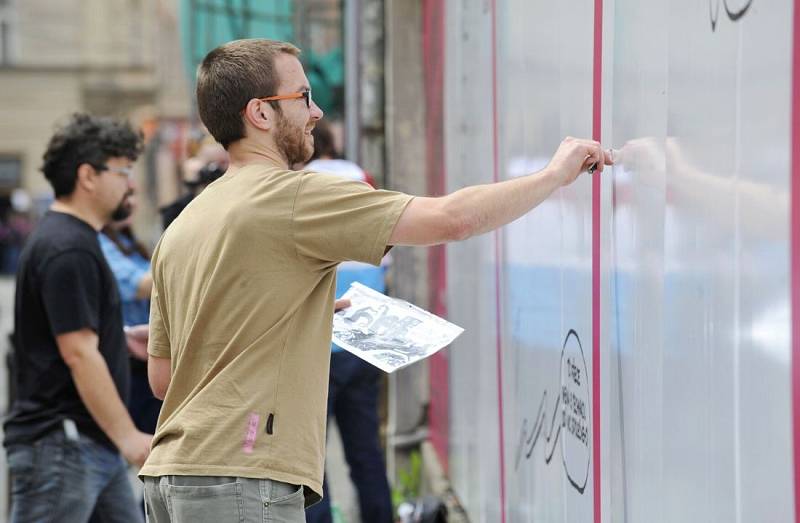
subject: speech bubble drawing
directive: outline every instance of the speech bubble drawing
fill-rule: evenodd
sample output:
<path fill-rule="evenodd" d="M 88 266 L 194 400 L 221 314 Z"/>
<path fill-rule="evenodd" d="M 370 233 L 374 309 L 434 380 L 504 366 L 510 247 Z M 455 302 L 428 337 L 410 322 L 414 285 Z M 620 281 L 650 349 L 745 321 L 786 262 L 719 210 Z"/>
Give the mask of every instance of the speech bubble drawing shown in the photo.
<path fill-rule="evenodd" d="M 579 338 L 575 330 L 570 330 L 563 344 L 561 359 L 561 400 L 563 436 L 561 442 L 563 465 L 569 481 L 582 494 L 587 484 L 591 449 L 590 439 L 591 435 L 589 377 L 582 346 Z"/>
<path fill-rule="evenodd" d="M 522 459 L 530 459 L 538 442 L 544 438 L 544 461 L 546 465 L 550 464 L 557 448 L 561 449 L 562 465 L 569 482 L 580 494 L 584 493 L 588 480 L 588 474 L 591 457 L 591 413 L 589 376 L 581 342 L 576 330 L 570 329 L 562 346 L 560 373 L 560 387 L 551 416 L 547 412 L 547 401 L 548 391 L 544 390 L 534 417 L 531 423 L 527 417 L 522 420 L 519 440 L 515 455 L 515 470 L 519 470 Z M 544 428 L 549 421 L 549 429 Z"/>

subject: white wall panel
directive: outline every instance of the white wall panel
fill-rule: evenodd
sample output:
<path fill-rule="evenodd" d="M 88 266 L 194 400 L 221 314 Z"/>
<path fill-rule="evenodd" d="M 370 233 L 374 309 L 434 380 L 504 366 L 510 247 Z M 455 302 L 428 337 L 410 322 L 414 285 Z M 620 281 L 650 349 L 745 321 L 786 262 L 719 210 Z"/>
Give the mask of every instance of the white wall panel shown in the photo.
<path fill-rule="evenodd" d="M 537 212 L 522 218 L 502 231 L 501 304 L 505 443 L 508 518 L 512 521 L 588 521 L 592 516 L 591 421 L 588 380 L 591 367 L 591 178 L 585 177 L 572 186 L 561 190 Z M 520 0 L 498 3 L 497 21 L 498 127 L 502 179 L 540 169 L 564 136 L 591 136 L 592 94 L 592 1 L 572 0 L 561 2 L 532 2 Z M 584 441 L 577 439 L 562 422 L 562 413 L 574 412 L 570 406 L 565 407 L 562 386 L 568 362 L 577 369 L 580 385 L 574 386 L 578 425 L 568 425 L 584 433 Z M 568 349 L 562 358 L 565 340 Z"/>
<path fill-rule="evenodd" d="M 500 492 L 498 451 L 499 425 L 496 354 L 494 246 L 491 236 L 484 236 L 470 241 L 452 245 L 447 254 L 448 285 L 447 290 L 448 312 L 472 327 L 459 338 L 457 347 L 464 349 L 464 357 L 450 360 L 450 395 L 452 399 L 450 411 L 450 472 L 454 485 L 474 522 L 500 521 Z M 469 185 L 491 182 L 493 157 L 491 151 L 492 136 L 491 61 L 491 14 L 481 2 L 465 1 L 448 3 L 446 44 L 448 67 L 445 72 L 446 158 L 448 177 L 448 193 Z"/>
<path fill-rule="evenodd" d="M 792 2 L 755 0 L 606 0 L 603 63 L 603 143 L 618 150 L 618 165 L 603 174 L 602 211 L 602 445 L 601 464 L 603 520 L 639 522 L 734 521 L 792 521 L 794 508 L 790 361 L 789 218 Z M 593 521 L 592 390 L 592 187 L 588 174 L 500 233 L 498 258 L 493 234 L 448 247 L 448 307 L 450 319 L 468 329 L 451 350 L 451 427 L 450 471 L 455 489 L 474 521 L 501 522 L 503 495 L 506 521 Z M 448 2 L 446 62 L 448 190 L 493 180 L 493 140 L 497 138 L 498 177 L 504 179 L 542 168 L 563 137 L 592 135 L 594 1 L 498 0 L 494 2 Z M 492 112 L 492 89 L 497 95 L 497 113 Z M 589 431 L 585 446 L 580 437 L 583 426 Z M 496 366 L 498 337 L 502 364 Z"/>

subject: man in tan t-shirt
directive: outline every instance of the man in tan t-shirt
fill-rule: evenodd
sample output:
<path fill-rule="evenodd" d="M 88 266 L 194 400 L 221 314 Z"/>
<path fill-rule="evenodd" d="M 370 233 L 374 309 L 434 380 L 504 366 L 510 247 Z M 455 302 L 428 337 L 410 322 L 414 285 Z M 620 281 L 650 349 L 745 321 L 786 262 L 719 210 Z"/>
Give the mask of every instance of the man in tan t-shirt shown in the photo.
<path fill-rule="evenodd" d="M 198 70 L 197 91 L 199 115 L 210 132 L 230 153 L 230 169 L 189 204 L 164 234 L 153 255 L 153 288 L 150 323 L 149 374 L 154 393 L 165 400 L 149 457 L 141 471 L 150 522 L 305 522 L 304 507 L 320 499 L 324 459 L 328 369 L 337 264 L 348 259 L 377 264 L 392 245 L 432 245 L 488 232 L 519 217 L 595 163 L 600 171 L 611 159 L 596 142 L 566 138 L 547 167 L 538 173 L 495 184 L 469 187 L 442 198 L 415 197 L 391 191 L 375 191 L 365 184 L 315 172 L 290 170 L 288 166 L 308 160 L 313 150 L 311 131 L 323 113 L 311 98 L 310 86 L 293 45 L 254 38 L 231 42 L 209 52 Z"/>

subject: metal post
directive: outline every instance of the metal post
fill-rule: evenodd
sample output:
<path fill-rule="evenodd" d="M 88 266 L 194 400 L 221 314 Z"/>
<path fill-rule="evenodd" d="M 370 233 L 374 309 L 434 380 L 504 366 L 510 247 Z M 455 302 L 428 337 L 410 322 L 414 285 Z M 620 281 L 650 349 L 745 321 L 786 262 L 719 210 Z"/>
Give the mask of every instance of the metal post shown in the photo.
<path fill-rule="evenodd" d="M 345 91 L 345 134 L 344 138 L 345 144 L 345 158 L 360 164 L 360 150 L 361 130 L 360 119 L 361 115 L 360 104 L 360 38 L 361 34 L 360 13 L 360 0 L 344 0 L 344 31 Z"/>

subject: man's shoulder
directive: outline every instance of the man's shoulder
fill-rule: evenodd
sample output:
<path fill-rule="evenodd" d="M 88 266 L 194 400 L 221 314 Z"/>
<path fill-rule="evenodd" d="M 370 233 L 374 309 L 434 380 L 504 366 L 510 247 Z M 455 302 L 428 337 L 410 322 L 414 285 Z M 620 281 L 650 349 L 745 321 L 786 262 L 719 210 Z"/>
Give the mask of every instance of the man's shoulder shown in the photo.
<path fill-rule="evenodd" d="M 25 274 L 24 281 L 36 282 L 44 278 L 57 278 L 52 282 L 66 278 L 74 279 L 80 274 L 87 275 L 92 273 L 103 279 L 103 273 L 100 255 L 80 245 L 74 245 L 60 239 L 56 244 L 32 241 L 32 245 L 26 245 L 27 252 L 22 253 L 19 268 L 20 274 Z"/>
<path fill-rule="evenodd" d="M 86 223 L 66 214 L 50 212 L 43 217 L 32 237 L 43 246 L 47 246 L 57 249 L 67 249 L 77 246 L 83 245 L 90 248 L 98 245 L 97 232 Z"/>
<path fill-rule="evenodd" d="M 65 254 L 86 255 L 94 257 L 98 257 L 101 253 L 99 240 L 96 234 L 72 228 L 67 228 L 54 234 L 44 234 L 37 239 L 37 247 L 45 254 L 51 257 Z"/>
<path fill-rule="evenodd" d="M 84 264 L 91 260 L 98 261 L 102 255 L 98 238 L 85 231 L 70 227 L 64 227 L 63 229 L 54 231 L 45 229 L 39 231 L 31 237 L 26 249 L 28 253 L 27 258 L 39 267 L 43 268 L 56 260 L 66 263 Z"/>

